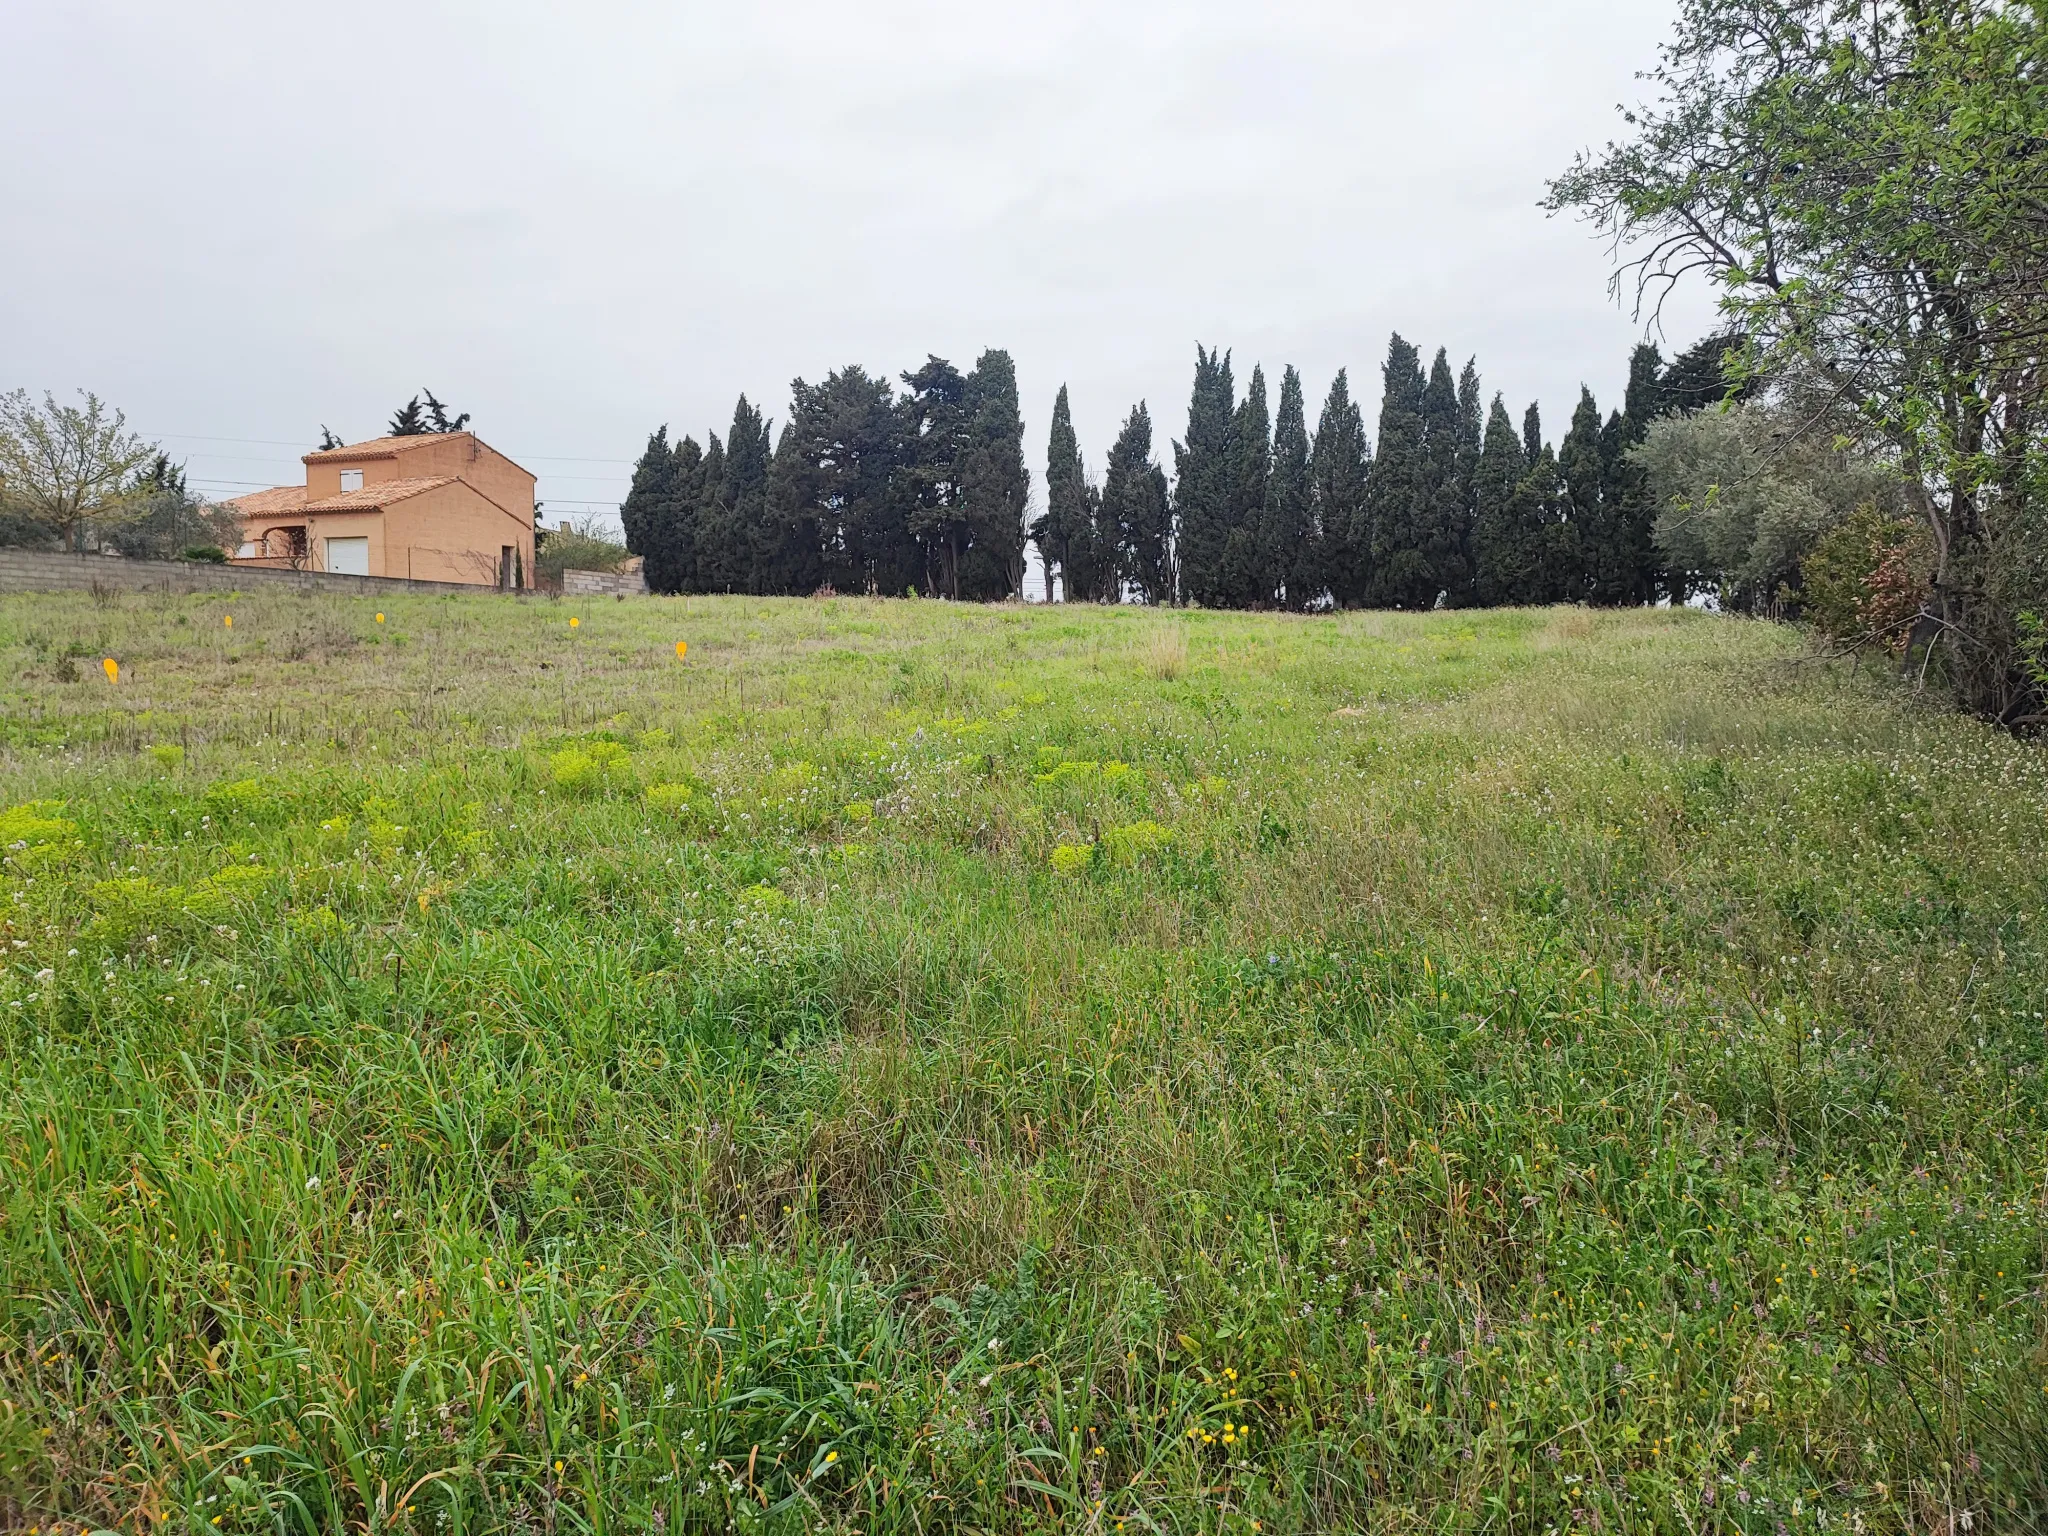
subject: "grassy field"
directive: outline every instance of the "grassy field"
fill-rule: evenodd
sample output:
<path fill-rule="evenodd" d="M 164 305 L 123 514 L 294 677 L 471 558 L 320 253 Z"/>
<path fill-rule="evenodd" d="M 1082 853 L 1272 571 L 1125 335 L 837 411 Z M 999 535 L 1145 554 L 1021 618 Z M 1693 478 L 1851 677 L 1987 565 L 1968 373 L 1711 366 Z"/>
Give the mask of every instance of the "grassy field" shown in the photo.
<path fill-rule="evenodd" d="M 627 1532 L 2024 1531 L 2048 1524 L 2043 1033 L 2048 760 L 2039 749 L 1917 707 L 1876 676 L 1806 662 L 1791 630 L 1689 613 L 1548 611 L 1299 618 L 835 601 L 392 599 L 69 596 L 0 600 L 0 1053 L 0 1526 L 37 1532 Z"/>

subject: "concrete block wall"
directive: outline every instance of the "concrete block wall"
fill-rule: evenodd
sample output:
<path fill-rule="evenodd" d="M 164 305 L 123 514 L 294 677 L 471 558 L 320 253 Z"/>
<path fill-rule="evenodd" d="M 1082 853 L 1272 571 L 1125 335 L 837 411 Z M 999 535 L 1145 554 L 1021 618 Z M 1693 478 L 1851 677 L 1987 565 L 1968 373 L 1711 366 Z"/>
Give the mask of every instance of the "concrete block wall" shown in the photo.
<path fill-rule="evenodd" d="M 310 593 L 493 593 L 501 590 L 485 585 L 363 576 L 251 566 L 218 565 L 201 562 L 131 560 L 119 557 L 0 548 L 0 593 L 103 589 L 181 593 L 287 589 Z"/>
<path fill-rule="evenodd" d="M 618 573 L 576 570 L 564 570 L 562 577 L 562 588 L 564 596 L 627 596 L 646 595 L 649 591 L 642 571 L 634 570 Z"/>

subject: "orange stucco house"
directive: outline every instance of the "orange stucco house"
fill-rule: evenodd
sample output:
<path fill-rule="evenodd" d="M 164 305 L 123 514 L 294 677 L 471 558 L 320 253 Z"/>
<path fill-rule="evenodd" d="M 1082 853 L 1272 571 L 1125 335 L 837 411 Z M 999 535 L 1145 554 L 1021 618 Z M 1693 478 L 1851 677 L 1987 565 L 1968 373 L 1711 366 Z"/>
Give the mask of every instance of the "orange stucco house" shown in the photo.
<path fill-rule="evenodd" d="M 259 491 L 225 502 L 243 518 L 240 542 L 231 563 L 505 587 L 534 584 L 534 476 L 466 431 L 383 438 L 305 455 L 306 484 Z"/>

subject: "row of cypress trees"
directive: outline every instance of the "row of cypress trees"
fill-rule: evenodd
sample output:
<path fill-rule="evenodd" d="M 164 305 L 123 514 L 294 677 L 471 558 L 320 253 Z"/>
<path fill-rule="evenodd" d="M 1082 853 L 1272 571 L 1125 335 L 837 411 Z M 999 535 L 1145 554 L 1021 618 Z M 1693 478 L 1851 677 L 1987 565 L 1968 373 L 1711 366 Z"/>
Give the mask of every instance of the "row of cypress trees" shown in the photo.
<path fill-rule="evenodd" d="M 708 433 L 708 448 L 686 436 L 671 445 L 665 425 L 650 438 L 621 511 L 629 550 L 644 557 L 646 579 L 654 591 L 805 596 L 824 587 L 893 596 L 922 592 L 972 600 L 1000 600 L 1022 590 L 1029 481 L 1014 364 L 1007 351 L 989 350 L 965 374 L 940 357 L 903 376 L 900 396 L 888 379 L 853 365 L 815 384 L 794 380 L 790 418 L 775 438 L 761 411 L 741 395 L 727 436 Z"/>
<path fill-rule="evenodd" d="M 621 514 L 654 591 L 806 595 L 821 588 L 995 601 L 1021 592 L 1026 539 L 1039 546 L 1052 592 L 1069 601 L 1185 602 L 1232 608 L 1427 607 L 1584 601 L 1618 606 L 1686 595 L 1687 573 L 1666 570 L 1650 534 L 1655 512 L 1643 473 L 1629 455 L 1656 417 L 1723 399 L 1728 336 L 1709 337 L 1667 366 L 1654 346 L 1635 349 L 1624 406 L 1603 419 L 1591 391 L 1583 391 L 1562 444 L 1549 446 L 1533 403 L 1517 429 L 1498 395 L 1485 407 L 1475 363 L 1454 376 L 1443 349 L 1425 372 L 1419 351 L 1396 334 L 1388 345 L 1376 447 L 1340 369 L 1310 436 L 1300 374 L 1286 367 L 1274 409 L 1258 366 L 1239 399 L 1229 353 L 1199 346 L 1185 439 L 1173 442 L 1173 485 L 1154 454 L 1152 417 L 1142 401 L 1124 421 L 1099 484 L 1087 474 L 1064 384 L 1053 407 L 1044 511 L 1026 527 L 1029 482 L 1014 366 L 1008 352 L 989 350 L 966 375 L 937 356 L 895 386 L 855 365 L 792 388 L 791 418 L 776 439 L 759 409 L 740 397 L 728 436 L 668 443 L 666 426 L 649 439 Z"/>
<path fill-rule="evenodd" d="M 1150 415 L 1142 402 L 1125 421 L 1098 492 L 1085 474 L 1064 386 L 1054 407 L 1046 512 L 1031 531 L 1067 600 L 1185 601 L 1212 607 L 1313 609 L 1328 605 L 1403 608 L 1581 601 L 1621 606 L 1686 595 L 1687 574 L 1666 570 L 1651 537 L 1655 511 L 1644 476 L 1628 455 L 1657 416 L 1718 401 L 1727 391 L 1721 361 L 1734 338 L 1710 337 L 1666 367 L 1656 347 L 1635 350 L 1624 407 L 1603 419 L 1591 391 L 1583 391 L 1562 445 L 1544 443 L 1539 407 L 1530 405 L 1518 431 L 1498 394 L 1485 408 L 1474 362 L 1455 376 L 1442 349 L 1425 373 L 1418 350 L 1395 334 L 1389 345 L 1375 451 L 1343 370 L 1334 379 L 1311 438 L 1300 375 L 1288 366 L 1270 412 L 1264 371 L 1256 366 L 1240 400 L 1228 353 L 1199 347 L 1185 439 L 1173 443 L 1176 475 L 1172 491 L 1152 455 Z"/>

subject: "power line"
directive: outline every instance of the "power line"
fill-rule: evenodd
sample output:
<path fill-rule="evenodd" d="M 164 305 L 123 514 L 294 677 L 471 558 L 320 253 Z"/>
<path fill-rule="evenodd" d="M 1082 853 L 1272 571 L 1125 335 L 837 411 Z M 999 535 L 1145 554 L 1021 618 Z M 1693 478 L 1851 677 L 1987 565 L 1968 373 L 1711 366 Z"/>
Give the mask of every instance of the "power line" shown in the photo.
<path fill-rule="evenodd" d="M 181 441 L 217 442 L 259 446 L 275 446 L 299 449 L 303 452 L 315 452 L 320 450 L 296 441 L 252 439 L 211 435 L 164 432 L 146 435 Z M 527 454 L 522 457 L 541 462 L 568 462 L 622 465 L 634 465 L 637 460 L 611 457 L 539 455 Z"/>

